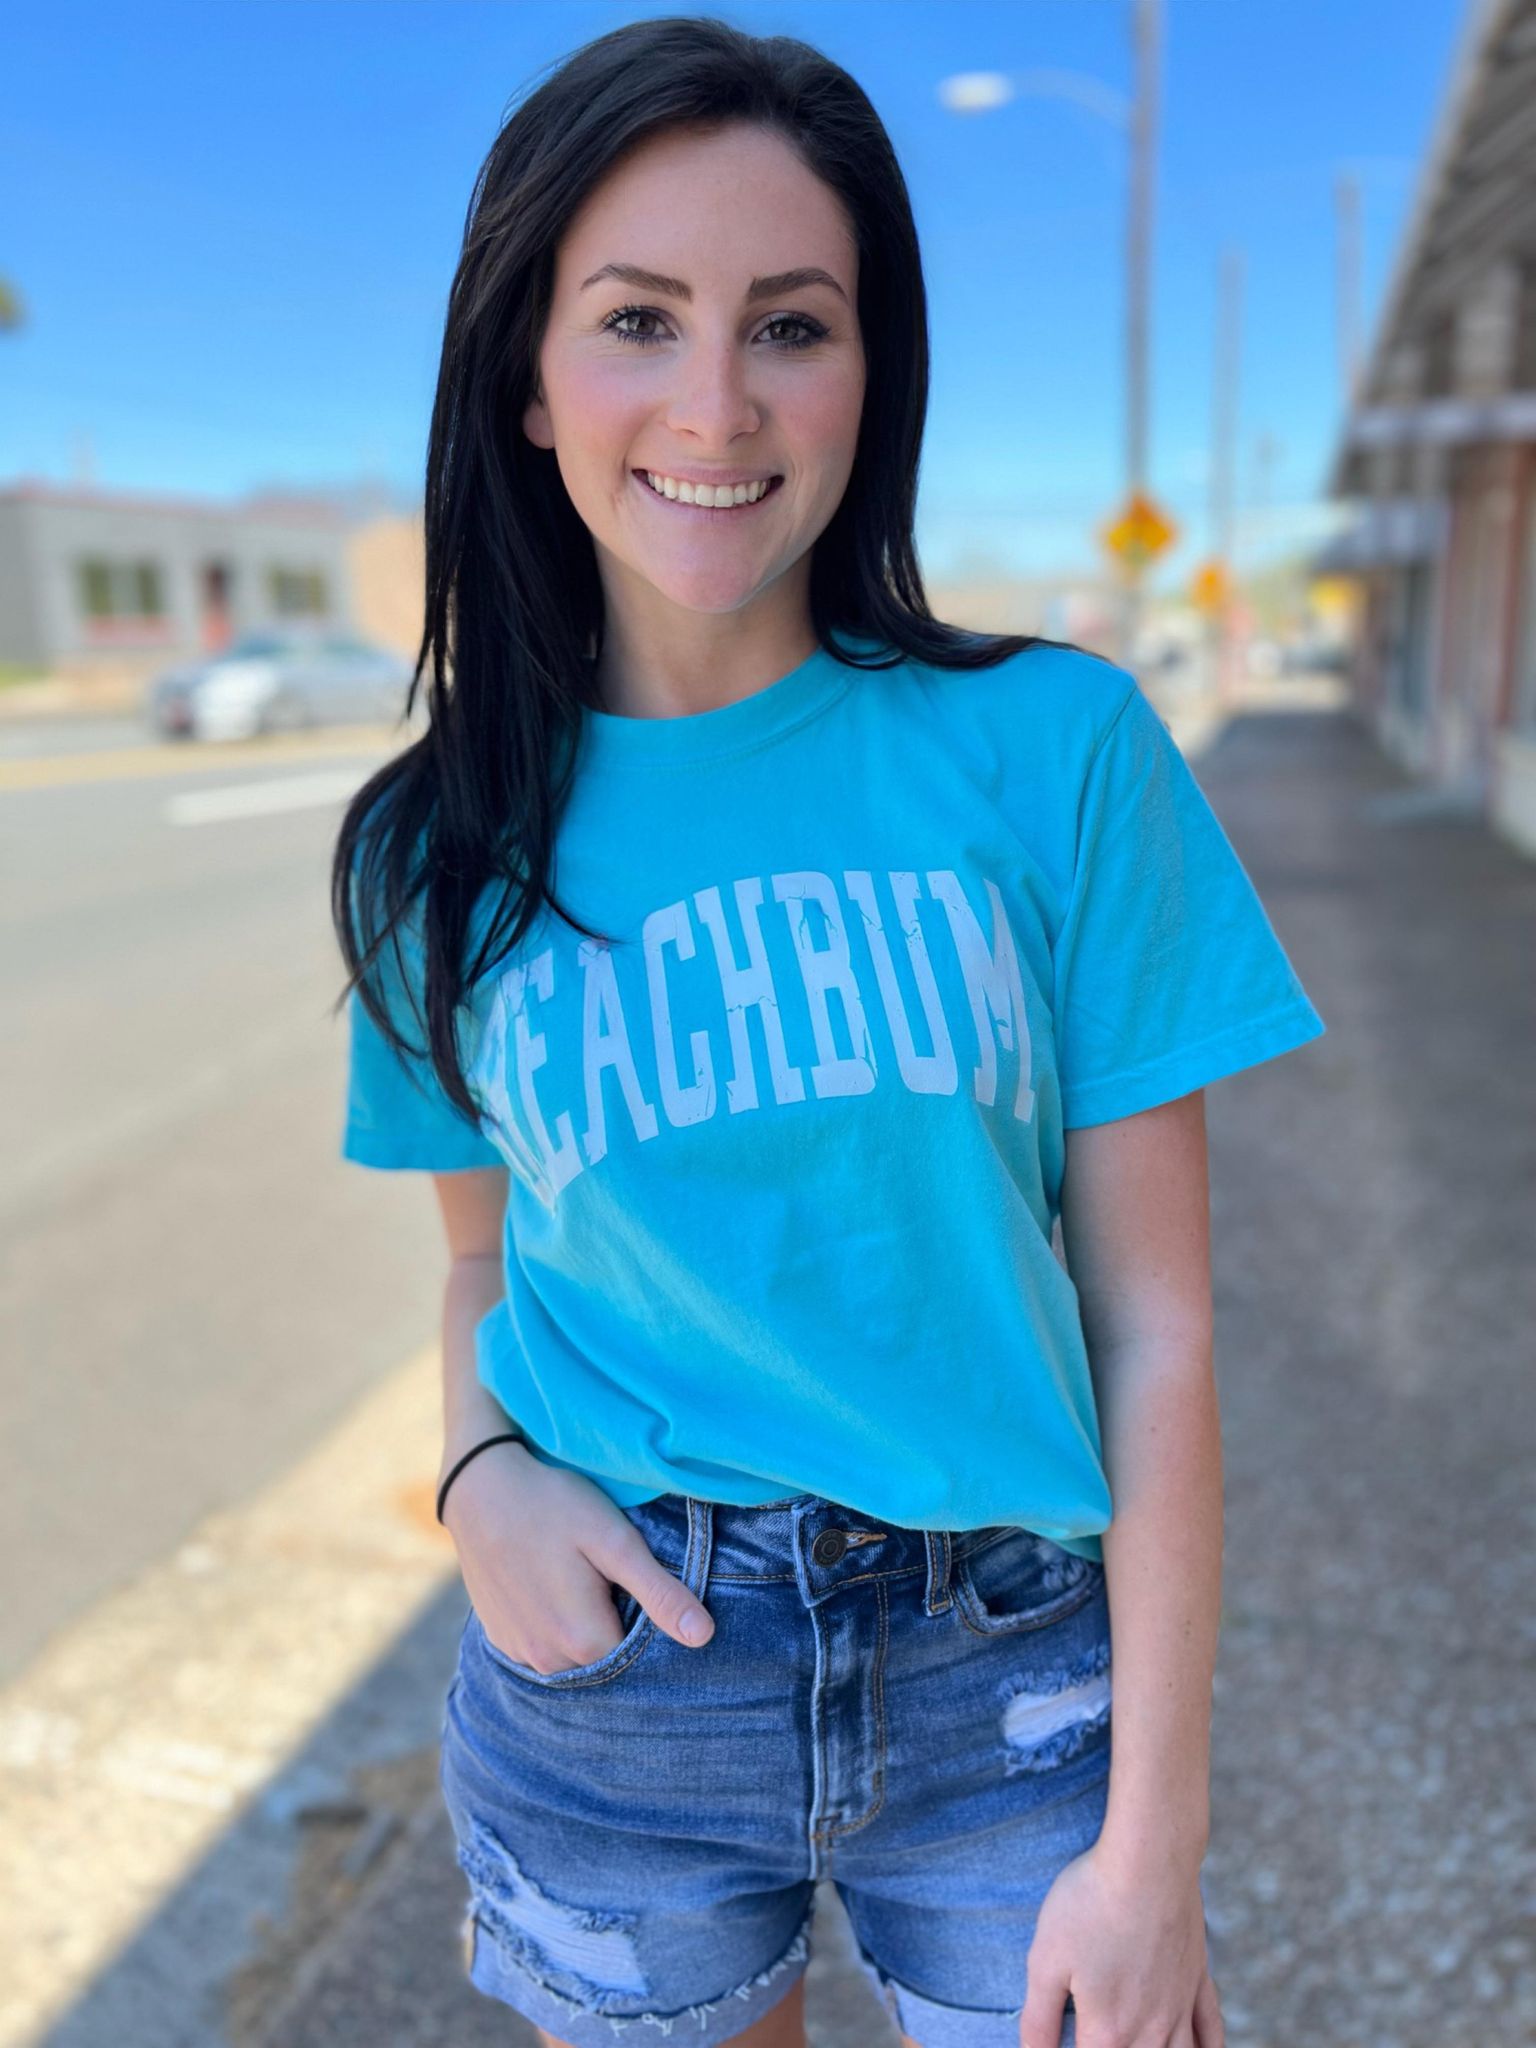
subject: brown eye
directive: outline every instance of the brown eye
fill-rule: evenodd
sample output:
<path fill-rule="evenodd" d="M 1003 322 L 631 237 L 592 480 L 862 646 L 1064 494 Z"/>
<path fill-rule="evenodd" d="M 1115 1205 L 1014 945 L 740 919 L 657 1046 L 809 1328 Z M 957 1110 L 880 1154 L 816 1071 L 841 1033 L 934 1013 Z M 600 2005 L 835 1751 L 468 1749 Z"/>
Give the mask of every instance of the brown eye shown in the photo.
<path fill-rule="evenodd" d="M 778 342 L 770 345 L 781 348 L 794 349 L 806 347 L 825 337 L 828 331 L 822 324 L 800 315 L 776 316 L 768 325 L 780 327 L 796 327 L 802 330 L 801 338 L 786 342 Z"/>
<path fill-rule="evenodd" d="M 660 320 L 663 316 L 655 309 L 638 306 L 627 306 L 613 310 L 601 323 L 602 330 L 625 342 L 644 347 L 658 342 L 662 337 L 653 333 L 638 333 L 620 324 L 629 320 Z M 764 330 L 791 328 L 801 330 L 796 338 L 770 341 L 768 345 L 778 352 L 790 352 L 810 346 L 824 338 L 829 330 L 821 323 L 804 315 L 780 315 L 771 319 Z"/>
<path fill-rule="evenodd" d="M 660 317 L 653 310 L 640 307 L 623 307 L 606 317 L 602 324 L 604 330 L 614 333 L 618 339 L 644 345 L 656 339 L 654 335 L 633 333 L 617 324 L 626 319 L 655 319 Z"/>

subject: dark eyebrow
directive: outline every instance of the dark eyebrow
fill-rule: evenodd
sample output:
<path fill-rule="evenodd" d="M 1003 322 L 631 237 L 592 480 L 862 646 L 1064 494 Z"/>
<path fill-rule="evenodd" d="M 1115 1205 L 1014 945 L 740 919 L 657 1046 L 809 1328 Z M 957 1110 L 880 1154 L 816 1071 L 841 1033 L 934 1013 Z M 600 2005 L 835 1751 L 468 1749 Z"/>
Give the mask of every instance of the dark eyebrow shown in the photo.
<path fill-rule="evenodd" d="M 581 291 L 609 276 L 641 290 L 692 302 L 693 290 L 685 281 L 654 272 L 637 265 L 614 262 L 605 265 L 582 282 Z M 821 268 L 810 266 L 752 279 L 745 294 L 747 303 L 776 298 L 818 284 L 830 287 L 847 303 L 846 295 L 833 277 Z"/>

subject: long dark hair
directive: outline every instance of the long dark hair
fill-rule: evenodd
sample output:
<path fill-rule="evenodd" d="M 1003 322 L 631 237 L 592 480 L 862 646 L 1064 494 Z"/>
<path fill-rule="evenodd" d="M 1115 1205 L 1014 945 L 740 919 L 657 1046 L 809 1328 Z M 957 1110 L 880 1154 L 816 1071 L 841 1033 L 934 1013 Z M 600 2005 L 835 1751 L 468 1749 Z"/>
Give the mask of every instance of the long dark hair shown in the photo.
<path fill-rule="evenodd" d="M 425 471 L 425 626 L 404 711 L 409 719 L 425 677 L 427 728 L 355 792 L 338 833 L 331 875 L 331 911 L 351 987 L 394 1047 L 411 1054 L 370 973 L 387 944 L 402 969 L 401 930 L 419 945 L 422 987 L 402 976 L 440 1086 L 461 1112 L 479 1119 L 462 1067 L 454 1020 L 471 984 L 516 946 L 544 903 L 575 929 L 599 938 L 556 901 L 550 877 L 556 829 L 571 782 L 583 706 L 595 707 L 591 661 L 603 638 L 602 594 L 591 537 L 565 492 L 553 451 L 536 448 L 520 428 L 535 382 L 561 235 L 586 197 L 632 147 L 670 128 L 741 122 L 777 133 L 843 202 L 858 248 L 858 313 L 866 359 L 863 415 L 847 490 L 814 548 L 808 588 L 817 643 L 847 665 L 883 669 L 905 659 L 953 670 L 989 667 L 1033 645 L 1073 646 L 1032 635 L 971 633 L 933 618 L 919 570 L 912 526 L 929 379 L 926 293 L 908 189 L 884 126 L 856 80 L 812 46 L 788 36 L 751 36 L 713 17 L 671 15 L 629 23 L 578 48 L 506 118 L 476 178 L 448 304 Z M 501 895 L 472 963 L 463 957 L 475 906 L 492 882 Z M 890 654 L 862 662 L 836 643 L 839 632 L 885 644 Z"/>

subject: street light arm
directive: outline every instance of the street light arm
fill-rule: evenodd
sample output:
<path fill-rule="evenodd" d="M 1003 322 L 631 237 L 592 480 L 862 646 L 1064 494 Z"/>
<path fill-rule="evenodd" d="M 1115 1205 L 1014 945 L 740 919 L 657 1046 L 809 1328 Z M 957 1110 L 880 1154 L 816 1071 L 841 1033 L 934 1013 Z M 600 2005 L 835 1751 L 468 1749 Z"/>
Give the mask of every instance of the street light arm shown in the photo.
<path fill-rule="evenodd" d="M 1016 97 L 1053 97 L 1065 99 L 1122 130 L 1130 128 L 1133 112 L 1132 102 L 1094 77 L 1067 70 L 1044 68 L 1013 74 L 986 72 L 954 74 L 940 81 L 938 91 L 942 104 L 950 111 L 963 114 L 990 111 Z"/>
<path fill-rule="evenodd" d="M 1014 80 L 1015 89 L 1022 95 L 1064 98 L 1080 106 L 1086 111 L 1122 129 L 1127 129 L 1131 123 L 1133 106 L 1129 99 L 1092 76 L 1069 71 L 1040 69 L 1017 74 Z"/>

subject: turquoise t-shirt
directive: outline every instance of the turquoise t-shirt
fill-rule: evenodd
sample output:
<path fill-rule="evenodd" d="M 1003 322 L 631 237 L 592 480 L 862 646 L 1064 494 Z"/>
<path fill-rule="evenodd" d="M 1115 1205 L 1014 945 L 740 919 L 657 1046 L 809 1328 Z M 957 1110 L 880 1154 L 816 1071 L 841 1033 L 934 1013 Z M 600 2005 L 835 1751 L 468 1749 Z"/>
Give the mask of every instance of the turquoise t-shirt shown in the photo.
<path fill-rule="evenodd" d="M 824 650 L 749 698 L 701 714 L 652 720 L 586 713 L 572 796 L 558 833 L 554 887 L 571 911 L 613 941 L 595 944 L 544 909 L 517 949 L 474 988 L 460 1022 L 481 1129 L 448 1105 L 426 1064 L 400 1061 L 353 1000 L 345 1157 L 378 1168 L 508 1167 L 504 1300 L 477 1328 L 478 1374 L 549 1464 L 585 1473 L 622 1506 L 671 1490 L 742 1505 L 812 1491 L 898 1525 L 954 1529 L 1021 1523 L 1094 1560 L 1112 1509 L 1076 1289 L 1053 1247 L 1068 1129 L 1127 1117 L 1297 1047 L 1324 1031 L 1231 844 L 1164 723 L 1130 673 L 1090 655 L 1044 646 L 979 671 L 851 669 Z"/>

